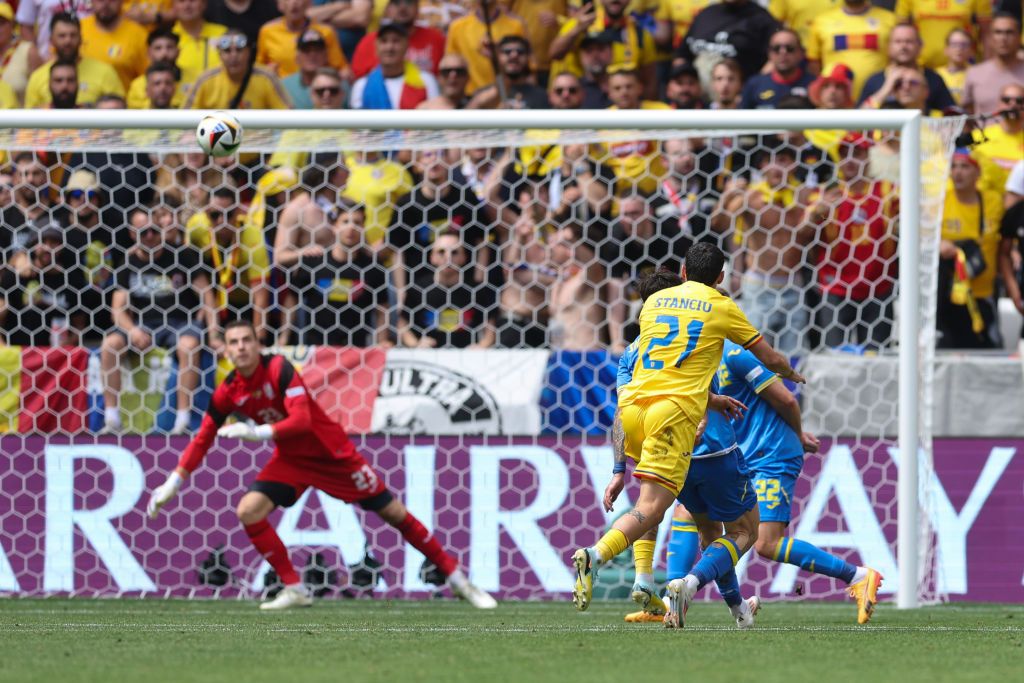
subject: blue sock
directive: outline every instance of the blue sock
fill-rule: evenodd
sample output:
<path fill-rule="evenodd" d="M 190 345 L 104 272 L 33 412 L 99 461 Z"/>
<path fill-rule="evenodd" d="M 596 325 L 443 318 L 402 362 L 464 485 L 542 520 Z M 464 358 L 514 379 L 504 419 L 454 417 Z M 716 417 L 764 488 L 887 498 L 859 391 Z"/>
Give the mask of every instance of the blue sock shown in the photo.
<path fill-rule="evenodd" d="M 716 540 L 704 551 L 700 560 L 690 573 L 699 580 L 699 588 L 716 579 L 723 576 L 732 571 L 735 564 L 739 561 L 740 553 L 738 548 L 734 542 L 728 538 L 723 537 Z"/>
<path fill-rule="evenodd" d="M 697 528 L 693 521 L 682 521 L 673 519 L 667 553 L 667 572 L 666 581 L 684 577 L 692 568 L 696 558 L 699 542 Z"/>
<path fill-rule="evenodd" d="M 811 544 L 797 539 L 783 537 L 775 548 L 774 560 L 799 566 L 804 570 L 843 580 L 846 584 L 852 581 L 856 572 L 856 567 L 840 558 L 822 550 Z"/>
<path fill-rule="evenodd" d="M 725 602 L 730 608 L 735 607 L 741 604 L 743 599 L 738 582 L 738 578 L 734 569 L 716 579 L 716 584 L 719 592 Z"/>

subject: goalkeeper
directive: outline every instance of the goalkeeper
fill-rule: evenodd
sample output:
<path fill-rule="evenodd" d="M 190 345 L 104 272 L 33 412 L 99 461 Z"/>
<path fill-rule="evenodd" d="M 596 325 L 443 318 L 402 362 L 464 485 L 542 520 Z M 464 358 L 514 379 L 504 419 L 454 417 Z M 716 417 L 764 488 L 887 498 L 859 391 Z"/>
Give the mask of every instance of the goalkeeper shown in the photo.
<path fill-rule="evenodd" d="M 301 376 L 283 356 L 263 356 L 252 324 L 235 320 L 224 327 L 225 352 L 235 368 L 214 392 L 197 436 L 188 445 L 167 481 L 152 492 L 146 512 L 153 518 L 175 495 L 188 475 L 197 468 L 217 436 L 234 439 L 275 441 L 274 452 L 238 504 L 237 513 L 252 544 L 271 565 L 286 586 L 275 598 L 260 605 L 263 610 L 277 610 L 313 604 L 276 531 L 266 519 L 277 506 L 290 507 L 309 486 L 316 488 L 336 498 L 374 512 L 401 533 L 405 540 L 427 557 L 445 577 L 453 592 L 480 609 L 497 607 L 492 597 L 468 581 L 456 561 L 388 489 L 378 475 L 357 451 L 340 425 L 332 420 L 310 396 Z M 231 413 L 242 413 L 249 421 L 223 425 Z"/>

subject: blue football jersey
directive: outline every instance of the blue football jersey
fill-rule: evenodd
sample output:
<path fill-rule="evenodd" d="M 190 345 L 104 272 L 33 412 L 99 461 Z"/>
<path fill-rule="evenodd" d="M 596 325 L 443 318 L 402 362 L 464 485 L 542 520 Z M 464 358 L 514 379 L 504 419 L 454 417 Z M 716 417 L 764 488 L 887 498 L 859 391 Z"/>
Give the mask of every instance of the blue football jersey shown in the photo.
<path fill-rule="evenodd" d="M 736 434 L 748 465 L 755 470 L 783 462 L 802 461 L 804 450 L 799 436 L 773 408 L 768 402 L 757 394 L 772 382 L 780 380 L 749 351 L 727 340 L 722 361 L 718 373 L 719 386 L 722 393 L 741 401 L 748 409 L 744 417 L 735 423 Z"/>
<path fill-rule="evenodd" d="M 730 420 L 723 415 L 715 411 L 709 411 L 707 426 L 702 439 L 696 446 L 692 455 L 698 457 L 721 453 L 734 447 L 737 443 L 737 435 Z M 617 375 L 617 387 L 621 387 L 631 381 L 633 374 L 634 367 L 639 357 L 639 344 L 635 340 L 626 350 L 620 358 Z M 720 393 L 717 374 L 712 380 L 711 390 L 716 393 Z"/>

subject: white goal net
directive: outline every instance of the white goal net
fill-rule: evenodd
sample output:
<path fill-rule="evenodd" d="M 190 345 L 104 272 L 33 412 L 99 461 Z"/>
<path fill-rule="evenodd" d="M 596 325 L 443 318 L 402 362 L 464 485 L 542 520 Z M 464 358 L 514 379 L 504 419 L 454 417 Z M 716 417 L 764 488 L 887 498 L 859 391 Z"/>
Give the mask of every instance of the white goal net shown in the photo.
<path fill-rule="evenodd" d="M 0 245 L 4 260 L 0 288 L 0 447 L 0 592 L 20 594 L 251 596 L 273 587 L 276 578 L 248 542 L 233 508 L 272 450 L 269 445 L 221 440 L 157 521 L 145 517 L 146 498 L 171 470 L 200 421 L 216 382 L 227 372 L 216 331 L 232 317 L 252 319 L 267 345 L 293 362 L 325 412 L 340 421 L 389 486 L 460 561 L 477 584 L 505 599 L 562 598 L 571 588 L 569 553 L 595 538 L 629 503 L 606 515 L 599 502 L 613 462 L 609 441 L 618 355 L 636 333 L 636 278 L 659 266 L 678 271 L 689 244 L 712 241 L 730 253 L 726 286 L 758 327 L 810 378 L 800 395 L 806 428 L 823 439 L 822 455 L 808 456 L 794 494 L 792 534 L 886 573 L 890 593 L 907 550 L 898 543 L 899 442 L 920 444 L 920 494 L 908 503 L 920 512 L 911 549 L 917 556 L 916 600 L 935 601 L 943 594 L 928 517 L 931 385 L 938 235 L 951 151 L 962 119 L 924 119 L 914 176 L 901 175 L 899 127 L 886 111 L 831 118 L 794 110 L 754 119 L 688 112 L 648 119 L 616 112 L 583 129 L 565 119 L 477 120 L 405 119 L 391 130 L 362 130 L 339 112 L 328 129 L 282 131 L 288 118 L 266 127 L 268 113 L 241 112 L 246 135 L 239 155 L 214 160 L 197 152 L 187 112 L 160 130 L 142 113 L 89 129 L 55 116 L 37 127 L 0 119 Z M 423 596 L 436 589 L 421 573 L 422 557 L 374 516 L 313 491 L 270 517 L 308 583 L 324 596 Z M 741 569 L 744 592 L 785 599 L 839 596 L 835 581 L 750 557 Z M 626 597 L 634 576 L 627 552 L 600 576 L 597 597 Z M 900 410 L 921 415 L 918 435 L 901 434 Z M 916 296 L 921 320 L 905 320 L 899 297 Z M 916 239 L 917 264 L 902 264 L 900 239 Z M 921 202 L 916 212 L 900 206 L 919 180 Z M 914 401 L 901 400 L 897 379 L 913 380 Z M 664 524 L 654 567 L 665 571 Z M 920 219 L 914 230 L 900 224 L 900 211 Z M 900 340 L 915 339 L 914 353 L 901 353 Z"/>

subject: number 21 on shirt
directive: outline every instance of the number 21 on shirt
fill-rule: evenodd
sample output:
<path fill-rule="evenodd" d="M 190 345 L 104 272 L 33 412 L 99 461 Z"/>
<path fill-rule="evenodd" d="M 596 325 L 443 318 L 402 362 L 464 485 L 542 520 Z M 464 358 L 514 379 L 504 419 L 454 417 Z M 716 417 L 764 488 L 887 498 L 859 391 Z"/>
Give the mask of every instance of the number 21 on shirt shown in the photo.
<path fill-rule="evenodd" d="M 663 336 L 652 338 L 642 356 L 643 368 L 651 370 L 661 370 L 664 366 L 664 361 L 651 358 L 651 352 L 659 347 L 670 347 L 676 340 L 680 332 L 680 317 L 673 315 L 660 315 L 655 318 L 656 324 L 663 324 L 668 326 L 668 332 Z M 678 368 L 692 354 L 695 349 L 705 321 L 699 320 L 691 320 L 686 327 L 685 333 L 687 337 L 686 346 L 675 362 L 674 367 Z"/>

